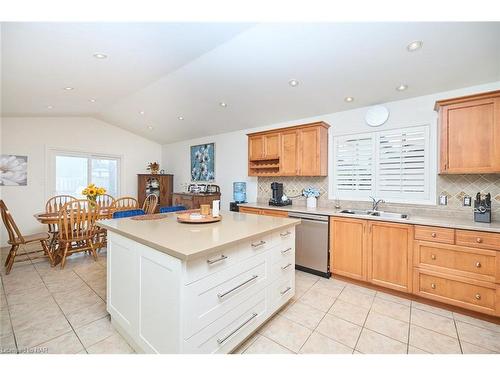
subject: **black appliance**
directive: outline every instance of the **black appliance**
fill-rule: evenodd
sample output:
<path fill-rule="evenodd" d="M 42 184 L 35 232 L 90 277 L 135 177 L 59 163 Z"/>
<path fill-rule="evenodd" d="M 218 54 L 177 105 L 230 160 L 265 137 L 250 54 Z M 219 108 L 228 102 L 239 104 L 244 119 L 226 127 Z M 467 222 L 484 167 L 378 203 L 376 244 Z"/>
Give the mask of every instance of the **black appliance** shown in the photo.
<path fill-rule="evenodd" d="M 286 195 L 285 198 L 287 199 L 283 199 L 284 193 L 283 183 L 272 182 L 271 185 L 272 193 L 272 197 L 269 201 L 269 205 L 274 206 L 282 206 L 291 205 L 292 203 L 291 199 L 286 198 Z"/>
<path fill-rule="evenodd" d="M 478 192 L 474 201 L 474 221 L 476 222 L 491 223 L 491 194 L 489 193 L 482 198 L 481 194 Z"/>
<path fill-rule="evenodd" d="M 239 212 L 239 203 L 237 202 L 230 202 L 230 211 L 237 212 Z"/>

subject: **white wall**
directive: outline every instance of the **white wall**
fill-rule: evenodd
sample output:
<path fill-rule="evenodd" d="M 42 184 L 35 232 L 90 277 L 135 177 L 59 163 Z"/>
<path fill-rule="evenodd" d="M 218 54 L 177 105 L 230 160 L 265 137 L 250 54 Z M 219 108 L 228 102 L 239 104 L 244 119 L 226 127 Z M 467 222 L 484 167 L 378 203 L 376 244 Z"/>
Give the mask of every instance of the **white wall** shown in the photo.
<path fill-rule="evenodd" d="M 28 155 L 28 186 L 5 186 L 0 188 L 0 193 L 22 231 L 26 233 L 34 232 L 47 229 L 34 219 L 33 214 L 44 210 L 46 200 L 49 194 L 47 176 L 47 155 L 49 149 L 54 148 L 121 156 L 121 195 L 137 196 L 137 173 L 145 173 L 148 161 L 161 161 L 161 145 L 117 127 L 96 119 L 83 117 L 45 118 L 1 118 L 1 152 L 7 154 Z M 4 228 L 2 224 L 2 244 L 6 244 Z"/>
<path fill-rule="evenodd" d="M 163 167 L 166 167 L 169 172 L 174 174 L 174 190 L 181 191 L 186 183 L 190 183 L 190 146 L 202 143 L 215 142 L 216 146 L 216 183 L 221 186 L 223 209 L 232 198 L 232 181 L 247 181 L 247 200 L 251 202 L 256 200 L 258 187 L 256 178 L 248 177 L 247 172 L 247 133 L 274 128 L 278 128 L 317 121 L 324 121 L 331 125 L 329 133 L 330 137 L 329 158 L 332 159 L 332 136 L 370 131 L 370 128 L 365 123 L 364 117 L 368 107 L 362 107 L 356 109 L 267 125 L 261 124 L 255 124 L 255 128 L 248 129 L 164 145 L 162 151 Z M 429 124 L 433 135 L 433 158 L 436 159 L 437 150 L 436 137 L 436 124 L 437 114 L 434 110 L 434 105 L 436 100 L 500 89 L 500 81 L 486 84 L 398 101 L 383 103 L 390 111 L 389 120 L 383 125 L 372 130 L 382 130 Z M 436 161 L 433 169 L 434 183 L 436 179 Z"/>

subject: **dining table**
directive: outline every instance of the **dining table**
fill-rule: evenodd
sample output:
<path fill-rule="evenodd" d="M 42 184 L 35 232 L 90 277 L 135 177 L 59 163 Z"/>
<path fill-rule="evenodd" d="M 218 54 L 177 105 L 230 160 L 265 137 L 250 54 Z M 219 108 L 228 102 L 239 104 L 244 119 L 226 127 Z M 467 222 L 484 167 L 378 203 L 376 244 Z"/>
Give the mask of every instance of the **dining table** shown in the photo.
<path fill-rule="evenodd" d="M 34 214 L 35 219 L 42 224 L 52 226 L 57 226 L 59 222 L 59 212 L 55 212 L 49 213 L 45 212 L 42 212 Z M 58 232 L 56 231 L 52 232 L 52 236 L 48 245 L 49 249 L 54 255 L 55 264 L 59 264 L 61 257 L 57 250 L 58 240 Z M 103 208 L 99 210 L 97 216 L 97 220 L 103 220 L 112 218 L 112 211 L 108 208 Z M 96 235 L 100 235 L 100 230 L 96 231 Z"/>

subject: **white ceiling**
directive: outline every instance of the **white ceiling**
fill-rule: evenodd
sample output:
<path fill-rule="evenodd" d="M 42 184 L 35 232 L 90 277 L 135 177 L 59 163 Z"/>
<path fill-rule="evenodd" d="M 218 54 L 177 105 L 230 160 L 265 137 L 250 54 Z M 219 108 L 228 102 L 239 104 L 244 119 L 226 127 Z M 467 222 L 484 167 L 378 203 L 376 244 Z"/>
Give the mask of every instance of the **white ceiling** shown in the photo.
<path fill-rule="evenodd" d="M 91 115 L 159 142 L 164 143 L 334 112 L 363 106 L 500 80 L 500 23 L 412 23 L 248 24 L 76 24 L 20 23 L 2 25 L 2 102 L 4 115 L 16 116 Z M 425 43 L 421 50 L 408 53 L 405 46 L 412 40 L 421 40 Z M 104 60 L 95 59 L 92 55 L 98 51 L 110 56 Z M 410 88 L 402 93 L 394 90 L 402 82 Z M 301 83 L 295 88 L 289 87 L 288 82 L 292 77 Z M 355 96 L 355 102 L 345 103 L 344 96 Z M 218 105 L 222 100 L 229 105 L 225 108 Z M 62 90 L 67 86 L 76 87 L 71 91 Z M 97 99 L 96 103 L 89 103 L 90 98 Z"/>

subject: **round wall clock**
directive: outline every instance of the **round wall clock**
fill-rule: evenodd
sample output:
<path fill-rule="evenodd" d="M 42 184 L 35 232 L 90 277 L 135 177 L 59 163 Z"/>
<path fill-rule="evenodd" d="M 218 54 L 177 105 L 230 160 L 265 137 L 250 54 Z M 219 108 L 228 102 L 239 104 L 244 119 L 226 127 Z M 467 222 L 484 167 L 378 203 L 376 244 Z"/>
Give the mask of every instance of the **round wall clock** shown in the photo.
<path fill-rule="evenodd" d="M 376 105 L 376 106 L 371 107 L 367 112 L 365 116 L 365 120 L 368 125 L 372 127 L 376 127 L 380 126 L 386 122 L 388 120 L 389 116 L 389 110 L 385 107 L 380 105 Z"/>

